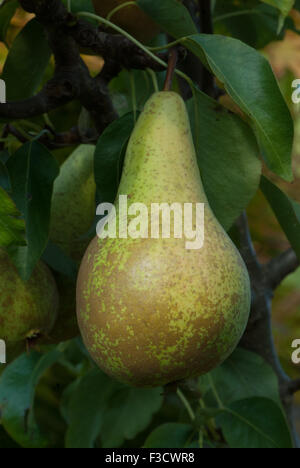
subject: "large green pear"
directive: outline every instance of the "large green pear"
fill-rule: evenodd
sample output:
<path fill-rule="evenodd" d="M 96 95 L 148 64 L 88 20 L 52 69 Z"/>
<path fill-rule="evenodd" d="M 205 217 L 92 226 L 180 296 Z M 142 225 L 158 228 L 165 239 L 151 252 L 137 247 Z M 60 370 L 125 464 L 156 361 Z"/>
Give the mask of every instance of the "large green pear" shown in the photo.
<path fill-rule="evenodd" d="M 25 351 L 28 345 L 38 344 L 45 337 L 50 333 L 53 327 L 57 316 L 58 304 L 58 293 L 54 279 L 51 273 L 44 263 L 40 262 L 37 266 L 33 274 L 28 282 L 22 280 L 8 255 L 4 250 L 0 249 L 0 339 L 5 341 L 7 349 L 7 362 L 9 363 L 19 354 Z"/>
<path fill-rule="evenodd" d="M 174 235 L 167 238 L 150 236 L 145 238 L 96 237 L 89 246 L 82 263 L 77 284 L 77 314 L 82 335 L 87 348 L 95 361 L 107 374 L 133 386 L 159 386 L 206 373 L 224 361 L 236 347 L 246 327 L 250 308 L 250 288 L 248 272 L 238 251 L 215 217 L 208 203 L 201 181 L 186 108 L 180 96 L 172 92 L 155 93 L 147 104 L 139 119 L 129 142 L 116 207 L 116 216 L 118 227 L 124 222 L 119 201 L 119 195 L 128 195 L 128 213 L 134 203 L 144 203 L 150 211 L 153 203 L 181 203 L 204 204 L 204 242 L 202 248 L 188 250 L 186 242 L 189 236 L 178 238 Z"/>
<path fill-rule="evenodd" d="M 96 187 L 94 177 L 94 157 L 95 145 L 80 145 L 61 166 L 60 173 L 54 184 L 51 213 L 50 239 L 60 247 L 66 255 L 70 256 L 75 262 L 80 262 L 90 241 L 87 235 L 95 217 L 96 208 L 95 201 Z M 57 343 L 71 339 L 79 334 L 76 316 L 76 287 L 75 282 L 57 273 L 56 278 L 60 299 L 60 306 L 57 320 L 53 330 L 45 343 Z"/>

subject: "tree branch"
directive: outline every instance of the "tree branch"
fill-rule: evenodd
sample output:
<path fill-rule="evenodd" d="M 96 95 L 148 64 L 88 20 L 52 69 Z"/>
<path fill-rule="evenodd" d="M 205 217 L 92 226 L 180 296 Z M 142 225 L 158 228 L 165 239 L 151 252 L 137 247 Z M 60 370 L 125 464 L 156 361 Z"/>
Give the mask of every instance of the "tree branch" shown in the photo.
<path fill-rule="evenodd" d="M 274 291 L 288 275 L 292 273 L 300 266 L 300 262 L 296 254 L 293 249 L 289 249 L 277 257 L 271 260 L 264 268 L 265 272 L 266 280 L 269 286 Z"/>
<path fill-rule="evenodd" d="M 287 414 L 292 432 L 295 446 L 300 447 L 300 442 L 295 427 L 293 415 L 293 402 L 292 393 L 288 390 L 292 380 L 287 376 L 282 367 L 275 348 L 272 331 L 272 320 L 271 315 L 273 291 L 270 286 L 265 268 L 259 262 L 253 246 L 250 233 L 246 214 L 244 213 L 237 222 L 237 226 L 240 234 L 240 249 L 248 269 L 250 277 L 252 290 L 252 301 L 250 317 L 246 331 L 241 341 L 241 346 L 262 356 L 271 366 L 275 372 L 278 378 L 281 399 Z"/>
<path fill-rule="evenodd" d="M 300 392 L 300 379 L 289 382 L 289 383 L 287 387 L 287 392 L 288 392 L 292 395 L 293 395 L 298 392 Z"/>

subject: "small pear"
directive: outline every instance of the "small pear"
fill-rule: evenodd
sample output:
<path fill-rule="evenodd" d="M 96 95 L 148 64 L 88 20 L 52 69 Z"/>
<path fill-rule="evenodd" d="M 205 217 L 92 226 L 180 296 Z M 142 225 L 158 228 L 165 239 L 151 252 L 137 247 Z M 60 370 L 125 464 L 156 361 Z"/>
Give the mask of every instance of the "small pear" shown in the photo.
<path fill-rule="evenodd" d="M 54 325 L 57 316 L 58 304 L 58 293 L 54 279 L 51 273 L 44 263 L 40 262 L 37 266 L 33 274 L 28 282 L 24 282 L 20 277 L 15 267 L 7 254 L 4 250 L 0 249 L 0 338 L 5 341 L 7 349 L 7 363 L 9 363 L 19 354 L 26 351 L 27 346 L 31 344 L 36 344 L 50 333 Z"/>
<path fill-rule="evenodd" d="M 187 237 L 176 238 L 175 230 L 170 238 L 137 237 L 95 238 L 89 246 L 82 263 L 77 283 L 77 312 L 80 329 L 87 348 L 98 366 L 111 376 L 130 385 L 143 387 L 163 385 L 206 373 L 223 362 L 236 347 L 246 327 L 250 309 L 250 284 L 247 270 L 238 251 L 215 217 L 209 205 L 202 185 L 185 104 L 178 94 L 166 91 L 154 94 L 148 102 L 135 127 L 128 146 L 122 177 L 116 204 L 116 215 L 117 227 L 125 221 L 119 202 L 119 195 L 128 195 L 128 212 L 134 203 L 144 203 L 150 213 L 153 203 L 179 203 L 204 204 L 204 242 L 200 249 L 187 248 Z"/>
<path fill-rule="evenodd" d="M 76 262 L 80 262 L 90 241 L 87 234 L 92 225 L 95 215 L 96 207 L 95 203 L 96 187 L 94 176 L 94 157 L 95 145 L 80 145 L 68 158 L 61 167 L 60 173 L 54 184 L 51 213 L 50 238 L 56 244 L 69 256 Z M 76 287 L 75 282 L 57 273 L 56 278 L 60 299 L 60 306 L 57 321 L 49 337 L 45 340 L 45 344 L 57 343 L 71 339 L 79 334 L 76 316 Z"/>

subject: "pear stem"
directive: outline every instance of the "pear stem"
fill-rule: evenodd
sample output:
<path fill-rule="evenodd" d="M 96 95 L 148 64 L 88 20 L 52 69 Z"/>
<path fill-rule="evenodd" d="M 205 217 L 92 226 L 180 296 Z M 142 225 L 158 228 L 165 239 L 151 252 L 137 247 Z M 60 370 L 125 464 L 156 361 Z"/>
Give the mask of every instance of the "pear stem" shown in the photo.
<path fill-rule="evenodd" d="M 177 388 L 177 394 L 187 411 L 190 417 L 191 421 L 195 421 L 196 417 L 194 412 L 189 402 L 183 393 L 180 388 Z"/>
<path fill-rule="evenodd" d="M 170 91 L 172 87 L 173 79 L 176 68 L 178 57 L 177 49 L 175 47 L 170 50 L 169 56 L 167 73 L 165 82 L 163 90 L 166 91 Z"/>

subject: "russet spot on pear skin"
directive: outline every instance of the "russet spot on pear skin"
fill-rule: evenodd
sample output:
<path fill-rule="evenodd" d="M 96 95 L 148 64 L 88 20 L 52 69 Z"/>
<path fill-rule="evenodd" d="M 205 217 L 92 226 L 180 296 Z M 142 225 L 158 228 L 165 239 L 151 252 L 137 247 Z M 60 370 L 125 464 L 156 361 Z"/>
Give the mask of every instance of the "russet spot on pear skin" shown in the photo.
<path fill-rule="evenodd" d="M 139 202 L 150 208 L 151 203 L 205 203 L 205 236 L 203 248 L 196 250 L 186 250 L 186 238 L 176 239 L 145 239 L 95 238 L 88 248 L 81 265 L 77 287 L 77 312 L 80 329 L 88 350 L 99 367 L 110 376 L 133 386 L 149 387 L 163 385 L 206 373 L 223 362 L 236 347 L 246 327 L 250 309 L 250 286 L 248 272 L 238 251 L 211 211 L 202 185 L 185 104 L 178 94 L 171 92 L 161 92 L 153 95 L 146 105 L 136 125 L 128 146 L 118 197 L 123 194 L 128 195 L 128 204 Z M 117 221 L 119 209 L 116 201 Z"/>

